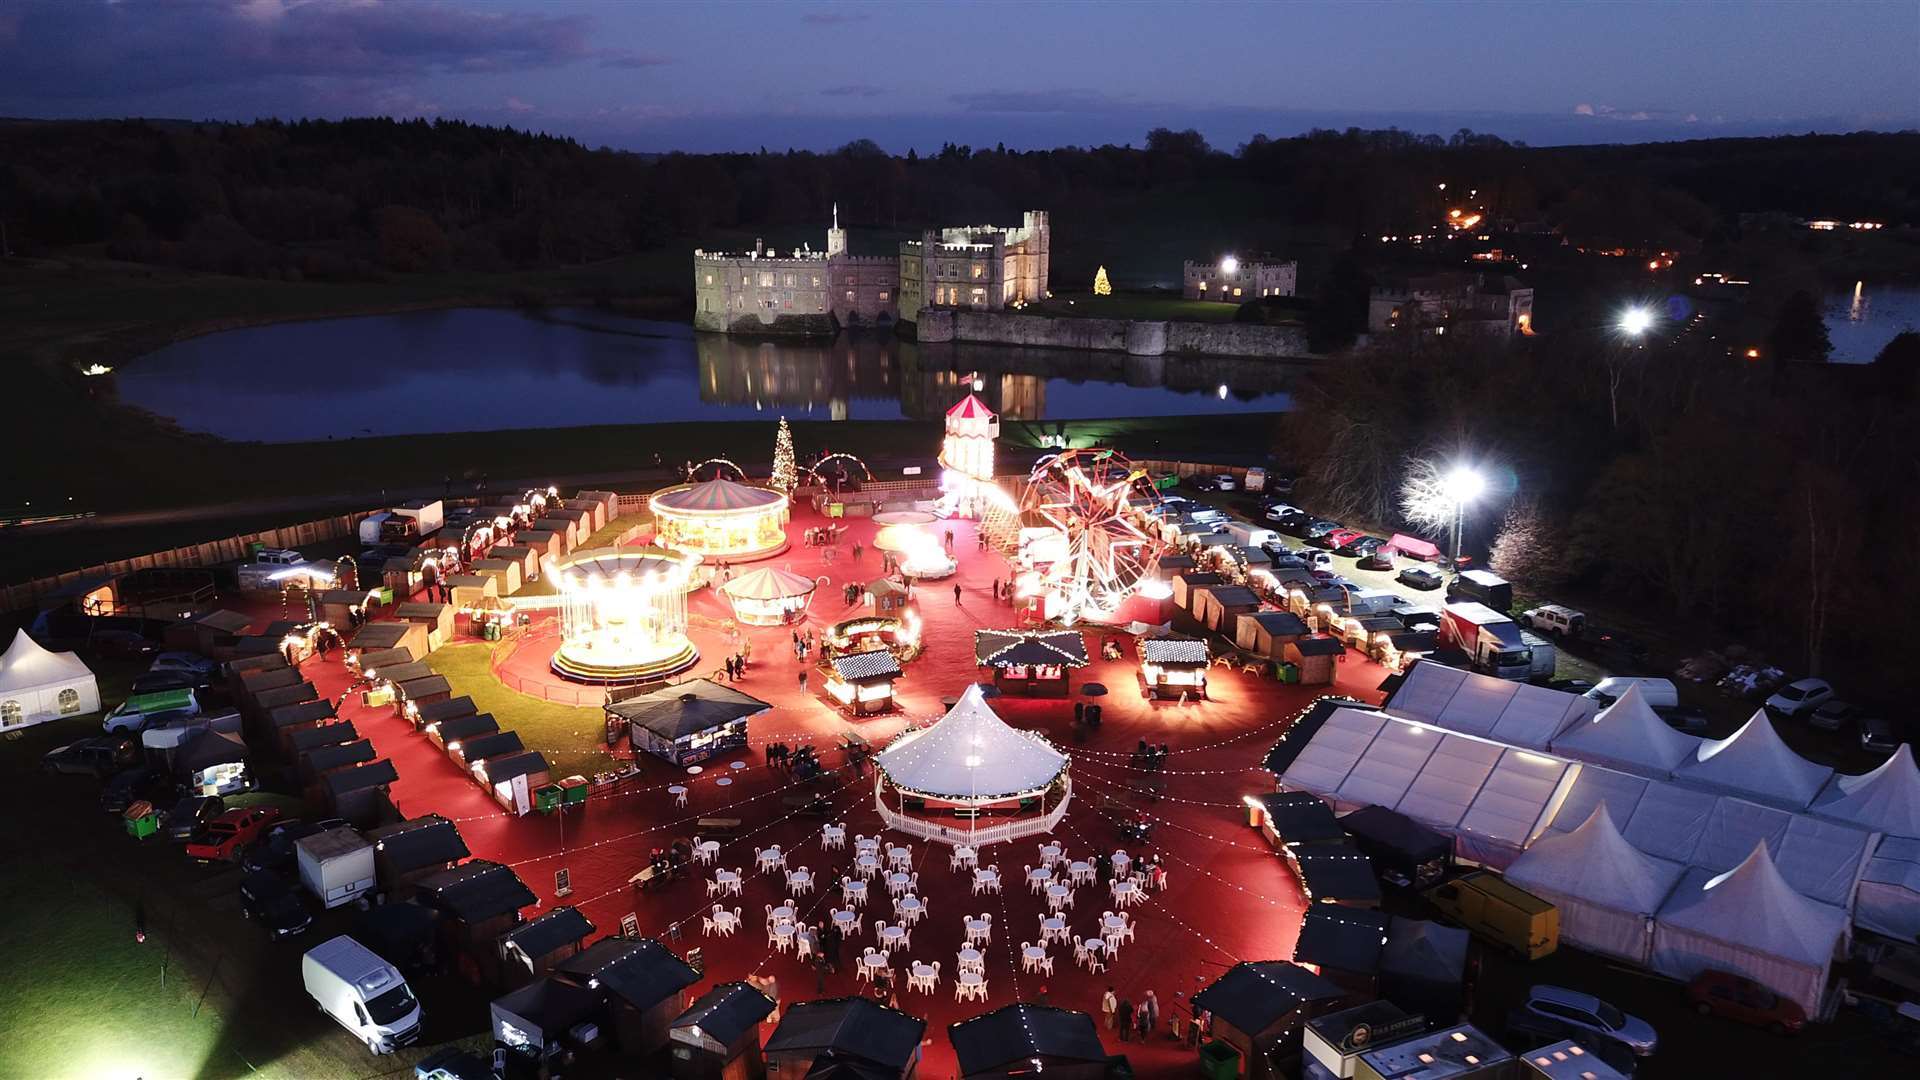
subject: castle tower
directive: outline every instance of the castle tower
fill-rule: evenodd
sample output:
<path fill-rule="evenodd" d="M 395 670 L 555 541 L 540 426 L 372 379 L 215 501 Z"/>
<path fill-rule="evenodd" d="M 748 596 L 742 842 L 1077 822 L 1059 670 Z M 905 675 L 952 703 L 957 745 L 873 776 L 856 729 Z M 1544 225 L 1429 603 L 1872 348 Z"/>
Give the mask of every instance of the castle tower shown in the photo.
<path fill-rule="evenodd" d="M 827 241 L 826 254 L 829 259 L 847 254 L 847 235 L 845 230 L 840 227 L 838 220 L 837 201 L 833 204 L 833 223 L 827 234 Z"/>

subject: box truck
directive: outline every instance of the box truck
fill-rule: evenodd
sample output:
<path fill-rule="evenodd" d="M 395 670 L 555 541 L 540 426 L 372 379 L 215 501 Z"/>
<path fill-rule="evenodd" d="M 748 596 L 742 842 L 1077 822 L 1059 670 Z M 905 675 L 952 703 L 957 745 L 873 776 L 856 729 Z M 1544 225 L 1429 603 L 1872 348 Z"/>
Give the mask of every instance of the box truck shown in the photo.
<path fill-rule="evenodd" d="M 340 935 L 304 953 L 301 972 L 306 991 L 320 1009 L 364 1042 L 373 1054 L 386 1054 L 418 1040 L 423 1011 L 400 972 L 348 935 Z"/>
<path fill-rule="evenodd" d="M 354 901 L 375 887 L 376 878 L 374 846 L 351 828 L 342 826 L 298 840 L 295 844 L 300 880 L 328 909 Z"/>
<path fill-rule="evenodd" d="M 1490 872 L 1478 871 L 1433 887 L 1424 895 L 1441 913 L 1470 932 L 1526 960 L 1537 959 L 1557 950 L 1559 925 L 1557 908 L 1551 903 L 1521 889 Z"/>
<path fill-rule="evenodd" d="M 1465 652 L 1472 670 L 1505 679 L 1528 680 L 1536 674 L 1533 650 L 1524 640 L 1521 631 L 1511 618 L 1479 603 L 1449 603 L 1444 607 L 1439 639 L 1441 645 Z"/>
<path fill-rule="evenodd" d="M 1447 600 L 1479 603 L 1500 612 L 1510 611 L 1513 605 L 1512 587 L 1510 583 L 1490 572 L 1479 570 L 1467 570 L 1459 573 L 1447 587 Z"/>

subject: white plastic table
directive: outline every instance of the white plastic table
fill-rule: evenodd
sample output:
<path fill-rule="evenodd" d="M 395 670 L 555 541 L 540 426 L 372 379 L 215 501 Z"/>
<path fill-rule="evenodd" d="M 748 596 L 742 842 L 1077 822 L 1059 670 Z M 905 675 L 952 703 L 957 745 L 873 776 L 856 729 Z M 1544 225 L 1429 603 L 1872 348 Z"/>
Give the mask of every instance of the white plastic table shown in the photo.
<path fill-rule="evenodd" d="M 1104 916 L 1101 923 L 1106 931 L 1111 932 L 1124 930 L 1128 922 L 1124 917 L 1117 915 Z"/>
<path fill-rule="evenodd" d="M 1044 939 L 1065 941 L 1067 937 L 1067 926 L 1065 918 L 1055 915 L 1043 920 L 1041 926 Z"/>
<path fill-rule="evenodd" d="M 910 875 L 904 872 L 897 871 L 888 875 L 887 882 L 890 891 L 897 895 L 909 887 L 911 880 Z"/>
<path fill-rule="evenodd" d="M 867 892 L 865 882 L 856 879 L 843 884 L 843 890 L 849 899 L 855 899 L 864 900 Z"/>
<path fill-rule="evenodd" d="M 965 921 L 965 927 L 970 941 L 977 936 L 984 936 L 990 934 L 990 923 L 982 918 L 969 917 Z"/>
<path fill-rule="evenodd" d="M 1137 887 L 1132 881 L 1115 881 L 1111 886 L 1111 891 L 1115 902 L 1123 906 L 1136 902 L 1141 897 Z"/>
<path fill-rule="evenodd" d="M 1052 874 L 1049 868 L 1043 866 L 1034 868 L 1027 872 L 1027 879 L 1030 884 L 1042 882 L 1051 882 Z"/>
<path fill-rule="evenodd" d="M 721 846 L 717 841 L 702 841 L 698 846 L 697 852 L 703 862 L 711 864 Z"/>
<path fill-rule="evenodd" d="M 721 870 L 715 873 L 715 879 L 723 888 L 732 889 L 737 889 L 740 884 L 740 878 L 738 874 L 729 870 Z"/>
<path fill-rule="evenodd" d="M 1046 958 L 1046 951 L 1043 947 L 1030 945 L 1023 950 L 1023 957 L 1028 960 L 1037 961 Z"/>
<path fill-rule="evenodd" d="M 787 876 L 788 887 L 803 888 L 812 885 L 812 876 L 809 870 L 801 869 L 790 871 Z"/>
<path fill-rule="evenodd" d="M 889 847 L 886 854 L 890 865 L 902 866 L 911 865 L 911 849 L 901 846 Z"/>
<path fill-rule="evenodd" d="M 975 871 L 975 879 L 977 883 L 984 886 L 988 886 L 997 884 L 999 880 L 999 876 L 997 872 L 989 869 L 983 869 Z"/>
<path fill-rule="evenodd" d="M 1096 872 L 1092 864 L 1084 860 L 1076 860 L 1069 864 L 1069 876 L 1076 883 L 1091 883 L 1095 880 Z"/>
<path fill-rule="evenodd" d="M 872 854 L 860 854 L 856 860 L 856 865 L 863 874 L 871 874 L 878 871 L 879 866 L 879 858 Z"/>
<path fill-rule="evenodd" d="M 778 922 L 771 928 L 771 932 L 778 941 L 789 941 L 795 933 L 795 925 L 790 922 Z"/>
<path fill-rule="evenodd" d="M 1060 859 L 1062 850 L 1059 844 L 1049 844 L 1041 847 L 1038 852 L 1049 868 Z"/>
<path fill-rule="evenodd" d="M 870 969 L 876 970 L 890 966 L 890 957 L 887 953 L 876 952 L 876 953 L 863 955 L 860 962 Z"/>
<path fill-rule="evenodd" d="M 953 854 L 963 866 L 971 866 L 977 861 L 977 853 L 974 848 L 962 845 L 955 848 Z"/>
<path fill-rule="evenodd" d="M 1046 896 L 1051 910 L 1058 911 L 1068 904 L 1072 894 L 1072 890 L 1064 884 L 1056 883 L 1047 887 Z"/>
<path fill-rule="evenodd" d="M 669 794 L 674 796 L 676 805 L 684 808 L 687 804 L 688 789 L 685 785 L 671 785 L 666 789 Z"/>
<path fill-rule="evenodd" d="M 1124 851 L 1115 851 L 1111 857 L 1111 864 L 1116 877 L 1123 876 L 1127 873 L 1127 869 L 1131 863 L 1131 857 Z"/>
<path fill-rule="evenodd" d="M 908 895 L 901 898 L 895 906 L 897 913 L 911 921 L 916 920 L 925 910 L 924 905 L 920 899 L 912 895 Z"/>
<path fill-rule="evenodd" d="M 832 918 L 835 924 L 849 930 L 854 924 L 858 917 L 856 912 L 850 909 L 837 909 L 832 911 Z"/>
<path fill-rule="evenodd" d="M 829 846 L 843 846 L 846 836 L 844 827 L 829 825 L 822 828 L 823 843 Z"/>
<path fill-rule="evenodd" d="M 983 969 L 984 959 L 984 954 L 974 947 L 968 946 L 960 950 L 958 954 L 961 970 L 976 969 Z"/>
<path fill-rule="evenodd" d="M 757 858 L 762 869 L 771 869 L 784 861 L 784 855 L 778 848 L 774 847 L 761 852 Z"/>
<path fill-rule="evenodd" d="M 776 925 L 782 923 L 791 923 L 796 916 L 796 911 L 792 906 L 782 905 L 773 908 L 769 916 Z"/>
<path fill-rule="evenodd" d="M 881 944 L 890 951 L 903 945 L 906 937 L 906 931 L 898 925 L 888 925 L 879 934 Z"/>

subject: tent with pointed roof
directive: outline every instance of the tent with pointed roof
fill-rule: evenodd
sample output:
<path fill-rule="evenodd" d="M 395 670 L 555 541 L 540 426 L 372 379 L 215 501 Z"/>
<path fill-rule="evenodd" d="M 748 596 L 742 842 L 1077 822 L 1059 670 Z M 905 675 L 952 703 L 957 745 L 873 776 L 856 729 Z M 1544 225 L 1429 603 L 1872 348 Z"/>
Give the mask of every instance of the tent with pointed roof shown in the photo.
<path fill-rule="evenodd" d="M 97 711 L 101 706 L 97 682 L 91 669 L 72 652 L 52 652 L 41 646 L 24 631 L 17 629 L 5 652 L 0 655 L 0 731 Z"/>
<path fill-rule="evenodd" d="M 1589 720 L 1576 722 L 1551 740 L 1553 752 L 1584 761 L 1608 765 L 1655 777 L 1668 777 L 1685 759 L 1699 751 L 1702 739 L 1674 730 L 1648 706 L 1638 683 L 1633 683 L 1614 703 Z"/>
<path fill-rule="evenodd" d="M 1649 923 L 1685 872 L 1683 866 L 1639 852 L 1621 835 L 1604 804 L 1596 806 L 1584 823 L 1570 832 L 1546 834 L 1512 863 L 1506 871 L 1506 880 L 1555 904 L 1559 911 L 1561 938 L 1570 943 L 1638 964 L 1646 964 L 1651 946 Z"/>
<path fill-rule="evenodd" d="M 1039 735 L 1008 727 L 986 704 L 980 684 L 970 685 L 943 718 L 927 728 L 903 733 L 876 756 L 875 798 L 878 809 L 891 827 L 951 843 L 991 843 L 1049 831 L 1063 813 L 1071 795 L 1067 756 Z M 981 807 L 1017 801 L 1023 810 L 1037 796 L 1042 817 L 996 823 L 982 834 L 978 825 Z M 922 810 L 926 799 L 950 805 L 963 823 L 951 828 L 908 817 L 906 799 L 912 797 Z M 890 783 L 896 791 L 898 811 L 887 805 L 883 788 Z M 1050 808 L 1046 795 L 1058 783 L 1059 790 Z"/>
<path fill-rule="evenodd" d="M 1683 981 L 1711 968 L 1741 974 L 1800 1004 L 1810 1017 L 1819 1014 L 1828 979 L 1829 964 L 1848 933 L 1848 917 L 1843 909 L 1813 901 L 1796 892 L 1779 873 L 1764 843 L 1758 843 L 1744 862 L 1718 876 L 1697 868 L 1689 871 L 1656 916 L 1650 967 Z"/>
<path fill-rule="evenodd" d="M 728 599 L 736 618 L 748 625 L 783 625 L 804 617 L 810 599 L 818 584 L 816 580 L 784 569 L 761 567 L 744 573 L 723 585 L 721 589 Z"/>
<path fill-rule="evenodd" d="M 1814 801 L 1812 809 L 1817 814 L 1898 837 L 1920 838 L 1920 776 L 1909 744 L 1902 744 L 1892 757 L 1870 772 L 1859 775 L 1836 774 Z"/>
<path fill-rule="evenodd" d="M 1748 722 L 1724 740 L 1704 741 L 1690 759 L 1684 760 L 1674 772 L 1675 777 L 1698 787 L 1721 790 L 1769 804 L 1805 809 L 1833 775 L 1833 769 L 1815 764 L 1799 756 L 1782 741 L 1765 710 L 1759 710 Z"/>

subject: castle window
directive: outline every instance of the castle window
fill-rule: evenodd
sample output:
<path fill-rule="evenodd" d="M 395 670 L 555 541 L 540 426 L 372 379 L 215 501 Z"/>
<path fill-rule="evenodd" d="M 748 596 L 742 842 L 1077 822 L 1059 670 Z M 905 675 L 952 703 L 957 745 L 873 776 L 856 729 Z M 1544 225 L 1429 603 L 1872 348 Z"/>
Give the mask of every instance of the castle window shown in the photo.
<path fill-rule="evenodd" d="M 821 278 L 816 274 L 812 276 L 811 281 L 812 287 L 817 288 L 821 287 Z"/>
<path fill-rule="evenodd" d="M 1208 290 L 1209 286 L 1208 282 L 1205 279 L 1198 282 L 1197 287 L 1199 291 L 1204 292 Z"/>
<path fill-rule="evenodd" d="M 789 311 L 793 310 L 793 300 L 788 299 L 783 302 L 784 309 Z"/>
<path fill-rule="evenodd" d="M 885 303 L 889 298 L 889 294 L 887 290 L 881 290 L 878 294 L 878 300 Z"/>
<path fill-rule="evenodd" d="M 705 284 L 709 286 L 714 285 L 714 276 L 710 273 L 705 275 Z"/>
<path fill-rule="evenodd" d="M 775 275 L 771 272 L 762 272 L 760 275 L 760 283 L 761 287 L 773 287 L 775 283 Z"/>
<path fill-rule="evenodd" d="M 855 290 L 850 289 L 845 292 L 846 300 L 851 303 L 855 301 L 856 297 Z"/>
<path fill-rule="evenodd" d="M 786 287 L 790 288 L 795 286 L 796 282 L 795 274 L 789 273 L 784 276 L 784 283 Z"/>
<path fill-rule="evenodd" d="M 1239 287 L 1235 287 L 1233 290 L 1233 296 L 1238 297 L 1242 295 L 1242 289 Z"/>
<path fill-rule="evenodd" d="M 975 263 L 972 267 L 972 278 L 979 279 L 984 276 L 985 266 Z"/>

